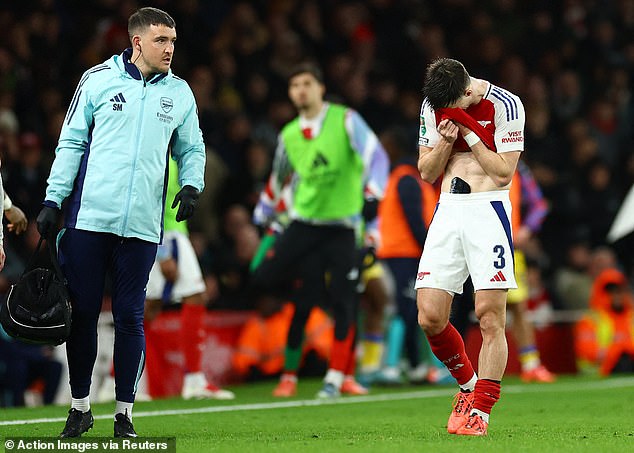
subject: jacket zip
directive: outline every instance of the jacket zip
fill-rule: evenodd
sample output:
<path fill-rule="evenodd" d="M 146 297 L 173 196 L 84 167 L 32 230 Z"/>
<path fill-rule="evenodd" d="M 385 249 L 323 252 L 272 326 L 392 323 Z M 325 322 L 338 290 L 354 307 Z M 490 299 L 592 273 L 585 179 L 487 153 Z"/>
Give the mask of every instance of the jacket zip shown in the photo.
<path fill-rule="evenodd" d="M 130 205 L 132 196 L 132 190 L 139 152 L 141 131 L 143 130 L 144 114 L 144 109 L 146 97 L 146 92 L 147 86 L 145 78 L 143 76 L 143 89 L 141 97 L 141 103 L 139 111 L 139 122 L 136 129 L 135 146 L 135 153 L 132 166 L 132 172 L 131 170 L 128 190 L 128 194 L 125 211 L 124 220 L 122 227 L 121 236 L 125 237 L 129 216 Z"/>

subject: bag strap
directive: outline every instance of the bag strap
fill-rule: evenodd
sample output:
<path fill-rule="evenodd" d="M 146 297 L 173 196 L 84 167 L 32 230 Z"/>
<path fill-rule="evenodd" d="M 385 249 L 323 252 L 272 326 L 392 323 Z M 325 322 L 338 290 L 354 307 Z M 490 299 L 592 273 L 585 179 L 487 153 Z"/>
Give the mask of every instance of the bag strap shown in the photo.
<path fill-rule="evenodd" d="M 43 240 L 44 242 L 44 237 L 40 235 L 40 238 L 36 247 L 32 254 L 28 260 L 26 265 L 20 277 L 21 279 L 24 274 L 25 274 L 32 269 L 36 258 L 39 253 Z"/>
<path fill-rule="evenodd" d="M 55 272 L 59 279 L 59 281 L 65 284 L 67 283 L 66 279 L 62 271 L 58 261 L 56 248 L 55 247 L 55 241 L 47 240 L 47 244 L 49 251 L 51 262 L 55 271 Z"/>
<path fill-rule="evenodd" d="M 55 251 L 54 241 L 50 240 L 46 240 L 52 265 L 55 272 L 60 281 L 66 284 L 66 280 L 64 276 L 58 261 L 57 256 L 56 249 Z M 32 269 L 36 258 L 40 251 L 42 243 L 46 239 L 41 235 L 38 243 L 34 251 L 30 257 L 20 277 L 21 278 L 29 271 Z"/>

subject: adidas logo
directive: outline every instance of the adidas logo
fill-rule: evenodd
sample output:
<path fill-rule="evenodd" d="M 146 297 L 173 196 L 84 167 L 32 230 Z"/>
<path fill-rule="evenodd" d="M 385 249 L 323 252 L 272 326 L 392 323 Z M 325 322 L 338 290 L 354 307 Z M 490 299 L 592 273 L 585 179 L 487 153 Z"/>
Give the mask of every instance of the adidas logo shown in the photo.
<path fill-rule="evenodd" d="M 490 282 L 495 282 L 506 281 L 506 279 L 502 271 L 498 271 L 490 280 Z"/>
<path fill-rule="evenodd" d="M 122 111 L 123 105 L 126 101 L 122 93 L 121 92 L 117 94 L 112 98 L 110 100 L 113 104 L 113 111 Z"/>
<path fill-rule="evenodd" d="M 312 168 L 317 168 L 321 166 L 328 166 L 328 161 L 324 155 L 320 152 L 318 152 L 312 164 Z"/>

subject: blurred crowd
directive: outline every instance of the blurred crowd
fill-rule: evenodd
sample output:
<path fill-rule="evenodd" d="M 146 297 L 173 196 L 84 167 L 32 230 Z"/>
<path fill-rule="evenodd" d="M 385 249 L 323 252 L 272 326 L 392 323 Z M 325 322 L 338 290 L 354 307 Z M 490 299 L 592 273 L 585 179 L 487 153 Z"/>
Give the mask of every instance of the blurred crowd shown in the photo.
<path fill-rule="evenodd" d="M 128 47 L 127 18 L 139 6 L 155 6 L 169 12 L 176 19 L 178 39 L 172 70 L 190 83 L 196 97 L 208 156 L 206 187 L 189 229 L 206 277 L 208 305 L 213 308 L 253 309 L 245 293 L 249 264 L 260 237 L 250 215 L 268 175 L 279 129 L 296 114 L 287 96 L 286 77 L 290 67 L 310 57 L 323 66 L 330 100 L 341 101 L 358 110 L 382 139 L 395 126 L 409 131 L 411 152 L 416 153 L 423 70 L 433 58 L 444 56 L 460 59 L 475 77 L 487 79 L 521 96 L 526 108 L 526 160 L 549 202 L 550 213 L 528 252 L 540 286 L 535 292 L 546 290 L 555 308 L 587 307 L 590 288 L 599 267 L 620 267 L 631 280 L 634 268 L 632 235 L 614 244 L 606 244 L 605 236 L 627 191 L 634 184 L 634 100 L 632 93 L 634 70 L 634 2 L 626 0 L 548 0 L 526 2 L 517 0 L 249 0 L 155 0 L 27 0 L 0 3 L 0 144 L 1 169 L 6 191 L 32 222 L 26 234 L 6 238 L 7 266 L 0 276 L 0 294 L 19 276 L 38 238 L 34 220 L 40 208 L 58 134 L 75 87 L 84 71 Z"/>

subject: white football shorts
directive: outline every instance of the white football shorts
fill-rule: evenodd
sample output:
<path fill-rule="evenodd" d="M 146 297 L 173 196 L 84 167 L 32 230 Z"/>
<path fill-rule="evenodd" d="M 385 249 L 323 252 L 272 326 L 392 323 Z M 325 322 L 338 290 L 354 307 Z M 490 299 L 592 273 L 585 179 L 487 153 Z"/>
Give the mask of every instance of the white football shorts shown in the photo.
<path fill-rule="evenodd" d="M 475 290 L 486 289 L 506 289 L 517 288 L 514 272 L 514 258 L 511 225 L 511 207 L 508 190 L 461 194 L 441 193 L 437 209 L 429 228 L 419 265 L 415 288 L 435 288 L 461 294 L 467 277 L 471 274 Z"/>
<path fill-rule="evenodd" d="M 163 243 L 170 246 L 172 250 L 172 256 L 175 256 L 178 264 L 178 279 L 172 284 L 168 284 L 162 274 L 157 260 L 150 271 L 146 294 L 146 299 L 162 299 L 170 303 L 176 303 L 181 302 L 182 298 L 205 292 L 206 288 L 198 260 L 194 250 L 188 237 L 181 232 L 175 231 L 165 232 Z"/>

